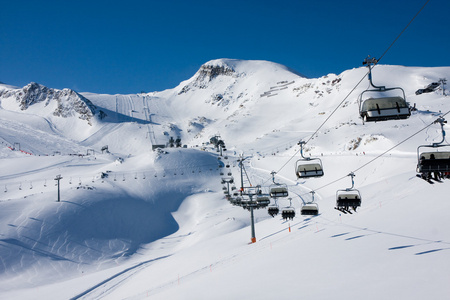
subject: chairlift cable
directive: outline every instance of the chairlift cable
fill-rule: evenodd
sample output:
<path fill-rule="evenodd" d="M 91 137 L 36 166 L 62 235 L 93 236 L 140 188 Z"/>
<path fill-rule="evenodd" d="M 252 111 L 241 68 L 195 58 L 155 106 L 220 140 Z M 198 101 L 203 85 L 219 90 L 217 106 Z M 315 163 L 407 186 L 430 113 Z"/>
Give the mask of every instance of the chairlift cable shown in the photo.
<path fill-rule="evenodd" d="M 414 20 L 425 7 L 428 3 L 431 0 L 427 0 L 426 2 L 416 14 L 405 27 L 395 39 L 385 51 L 378 59 L 378 60 L 377 64 L 385 55 L 396 42 L 400 37 L 406 30 Z"/>

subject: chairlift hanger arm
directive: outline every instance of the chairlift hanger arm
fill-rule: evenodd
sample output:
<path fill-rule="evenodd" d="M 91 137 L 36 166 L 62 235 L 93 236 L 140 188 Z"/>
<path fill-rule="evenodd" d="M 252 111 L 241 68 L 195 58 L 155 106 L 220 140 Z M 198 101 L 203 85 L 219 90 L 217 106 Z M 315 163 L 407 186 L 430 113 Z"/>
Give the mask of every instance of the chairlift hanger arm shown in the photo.
<path fill-rule="evenodd" d="M 444 124 L 448 123 L 447 122 L 443 117 L 439 117 L 434 123 L 439 123 L 441 127 L 442 134 L 442 138 L 441 142 L 435 143 L 433 143 L 433 147 L 436 146 L 437 146 L 441 144 L 445 141 L 445 135 Z"/>
<path fill-rule="evenodd" d="M 301 140 L 301 141 L 298 142 L 298 145 L 300 145 L 300 154 L 303 159 L 309 159 L 305 157 L 304 158 L 303 151 L 303 145 L 307 144 L 306 143 L 306 142 Z"/>
<path fill-rule="evenodd" d="M 363 65 L 367 65 L 367 66 L 369 69 L 368 78 L 371 86 L 381 91 L 387 90 L 385 86 L 377 86 L 373 84 L 372 77 L 372 65 L 376 66 L 375 65 L 379 62 L 378 61 L 377 59 L 373 57 L 371 59 L 370 55 L 363 61 Z"/>
<path fill-rule="evenodd" d="M 354 188 L 354 179 L 353 179 L 356 175 L 352 172 L 347 175 L 350 176 L 351 176 L 352 185 L 351 188 L 350 188 L 346 190 L 350 190 Z"/>

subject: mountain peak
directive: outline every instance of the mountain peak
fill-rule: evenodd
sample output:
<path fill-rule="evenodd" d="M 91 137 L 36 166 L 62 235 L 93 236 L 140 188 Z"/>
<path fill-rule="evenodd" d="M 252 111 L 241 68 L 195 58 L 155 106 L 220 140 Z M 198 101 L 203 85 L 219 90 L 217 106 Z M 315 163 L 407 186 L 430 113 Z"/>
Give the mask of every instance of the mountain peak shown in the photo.
<path fill-rule="evenodd" d="M 87 99 L 73 90 L 67 88 L 62 90 L 53 89 L 37 83 L 36 82 L 32 82 L 20 89 L 6 89 L 0 91 L 0 101 L 15 101 L 16 105 L 18 104 L 20 110 L 26 110 L 31 106 L 38 103 L 43 103 L 47 107 L 52 101 L 56 101 L 56 108 L 53 112 L 54 117 L 55 116 L 66 118 L 73 115 L 78 114 L 79 118 L 86 121 L 90 124 L 90 119 L 94 116 L 96 107 Z"/>

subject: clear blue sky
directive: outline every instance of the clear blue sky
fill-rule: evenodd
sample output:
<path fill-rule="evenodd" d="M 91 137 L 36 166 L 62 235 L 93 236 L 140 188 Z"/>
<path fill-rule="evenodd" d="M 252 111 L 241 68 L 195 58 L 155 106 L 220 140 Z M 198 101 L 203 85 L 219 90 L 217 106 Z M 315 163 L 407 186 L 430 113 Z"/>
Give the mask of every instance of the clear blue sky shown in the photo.
<path fill-rule="evenodd" d="M 108 1 L 85 0 L 69 1 L 39 1 L 3 0 L 0 5 L 0 82 L 21 87 L 32 81 L 54 88 L 72 88 L 79 92 L 114 93 L 132 93 L 158 91 L 174 87 L 194 74 L 203 63 L 216 58 L 232 58 L 250 60 L 267 60 L 283 64 L 309 77 L 315 78 L 331 73 L 338 74 L 345 70 L 361 66 L 362 61 L 368 54 L 379 58 L 427 0 L 333 1 L 324 0 L 272 1 L 235 0 L 219 1 L 212 0 Z M 412 66 L 450 66 L 450 26 L 449 22 L 450 0 L 431 0 L 407 30 L 379 63 Z"/>

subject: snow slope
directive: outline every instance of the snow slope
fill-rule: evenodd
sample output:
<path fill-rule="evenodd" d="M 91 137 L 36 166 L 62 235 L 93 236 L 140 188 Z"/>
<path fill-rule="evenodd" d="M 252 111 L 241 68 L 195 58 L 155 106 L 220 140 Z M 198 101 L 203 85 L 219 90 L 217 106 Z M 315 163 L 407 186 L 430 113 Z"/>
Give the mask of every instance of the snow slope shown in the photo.
<path fill-rule="evenodd" d="M 0 203 L 0 296 L 6 299 L 143 299 L 224 299 L 247 298 L 271 299 L 285 297 L 312 299 L 351 298 L 445 299 L 448 295 L 450 234 L 448 217 L 448 180 L 431 184 L 415 176 L 417 146 L 442 140 L 439 125 L 427 126 L 450 109 L 448 98 L 439 90 L 429 94 L 415 95 L 416 90 L 450 75 L 450 67 L 430 68 L 377 65 L 373 71 L 375 85 L 402 86 L 410 103 L 418 108 L 409 119 L 362 124 L 358 114 L 357 96 L 369 85 L 366 79 L 348 95 L 368 70 L 359 68 L 314 79 L 306 78 L 284 66 L 269 62 L 221 59 L 208 62 L 192 77 L 171 90 L 135 95 L 108 95 L 81 93 L 96 109 L 90 124 L 76 115 L 56 116 L 40 102 L 32 104 L 25 110 L 19 110 L 13 97 L 1 97 L 0 122 L 1 159 L 0 186 L 4 191 Z M 269 172 L 277 170 L 276 180 L 287 184 L 298 217 L 284 222 L 279 215 L 272 219 L 264 209 L 255 212 L 257 243 L 250 244 L 250 219 L 248 211 L 231 205 L 223 197 L 220 173 L 230 173 L 239 180 L 238 160 L 240 153 L 247 157 L 245 164 L 251 184 L 260 184 L 267 190 L 272 180 Z M 310 139 L 306 147 L 306 155 L 319 156 L 324 164 L 325 177 L 296 181 L 294 167 L 299 155 L 297 141 Z M 334 209 L 336 190 L 351 187 L 351 179 L 345 175 L 355 171 L 355 184 L 364 199 L 356 214 L 343 214 Z M 299 216 L 301 204 L 311 200 L 310 190 L 316 191 L 315 199 L 321 209 L 317 217 Z M 226 158 L 219 160 L 215 151 L 208 143 L 211 136 L 220 134 L 227 146 Z M 167 143 L 170 137 L 180 137 L 186 147 L 151 152 L 152 145 Z M 54 178 L 61 173 L 61 202 L 57 202 L 57 189 Z M 18 88 L 0 85 L 0 90 L 9 95 Z M 289 200 L 278 200 L 280 207 L 289 206 Z M 110 153 L 100 151 L 107 144 Z M 331 115 L 342 100 L 342 106 Z"/>

